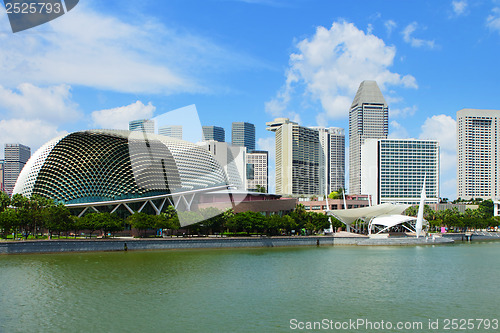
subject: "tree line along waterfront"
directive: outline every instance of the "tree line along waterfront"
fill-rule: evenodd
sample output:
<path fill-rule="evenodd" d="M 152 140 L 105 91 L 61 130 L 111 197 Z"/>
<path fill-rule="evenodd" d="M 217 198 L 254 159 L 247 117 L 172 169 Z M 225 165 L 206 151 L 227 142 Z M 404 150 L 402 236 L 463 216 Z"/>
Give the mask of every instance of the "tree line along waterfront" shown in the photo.
<path fill-rule="evenodd" d="M 64 205 L 39 196 L 27 198 L 17 194 L 10 198 L 4 193 L 0 193 L 0 225 L 1 237 L 5 239 L 19 238 L 30 239 L 53 237 L 92 237 L 99 235 L 104 237 L 118 233 L 130 232 L 133 227 L 136 231 L 135 236 L 143 237 L 160 234 L 159 230 L 165 231 L 169 234 L 202 235 L 224 234 L 232 236 L 257 234 L 270 236 L 298 234 L 305 235 L 320 233 L 331 226 L 328 216 L 321 213 L 309 212 L 300 204 L 289 214 L 268 216 L 255 212 L 234 213 L 233 209 L 222 212 L 213 207 L 191 212 L 182 212 L 182 220 L 188 222 L 202 221 L 181 228 L 178 215 L 172 206 L 167 207 L 166 211 L 157 216 L 144 213 L 136 213 L 124 219 L 115 213 L 93 212 L 80 217 L 74 216 Z M 429 223 L 429 231 L 438 233 L 441 227 L 446 227 L 451 231 L 461 232 L 474 229 L 484 229 L 500 226 L 500 217 L 493 217 L 493 202 L 489 200 L 477 201 L 478 209 L 467 209 L 462 214 L 455 208 L 436 212 L 426 205 L 424 209 L 424 217 Z M 341 222 L 331 216 L 332 225 L 336 231 L 344 226 Z M 419 206 L 411 206 L 404 214 L 416 216 Z"/>
<path fill-rule="evenodd" d="M 178 215 L 172 206 L 167 207 L 165 212 L 158 215 L 151 215 L 144 213 L 136 213 L 124 218 L 115 213 L 101 212 L 92 212 L 80 217 L 71 214 L 68 208 L 51 200 L 38 196 L 27 198 L 17 194 L 10 198 L 4 193 L 0 193 L 0 230 L 2 239 L 22 238 L 27 239 L 37 239 L 51 237 L 81 237 L 83 232 L 86 237 L 94 237 L 98 235 L 107 236 L 136 229 L 136 235 L 141 237 L 159 234 L 159 230 L 165 230 L 170 234 L 200 235 L 223 234 L 232 236 L 257 234 L 273 236 L 278 235 L 303 234 L 315 234 L 330 226 L 329 218 L 322 213 L 307 212 L 303 205 L 299 205 L 290 213 L 282 216 L 278 215 L 265 216 L 260 213 L 252 212 L 236 213 L 232 210 L 222 211 L 212 207 L 190 212 L 182 212 L 182 220 L 188 222 L 202 221 L 181 228 Z M 335 228 L 341 227 L 342 223 L 332 217 L 332 223 Z"/>

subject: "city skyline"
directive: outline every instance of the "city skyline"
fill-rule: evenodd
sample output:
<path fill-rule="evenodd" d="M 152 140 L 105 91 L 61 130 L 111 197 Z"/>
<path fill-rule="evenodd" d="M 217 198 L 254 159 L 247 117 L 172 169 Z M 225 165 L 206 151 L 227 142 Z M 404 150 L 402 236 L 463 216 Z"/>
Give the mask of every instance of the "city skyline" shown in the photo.
<path fill-rule="evenodd" d="M 129 121 L 154 116 L 186 105 L 197 104 L 202 125 L 216 125 L 229 129 L 232 121 L 245 121 L 256 125 L 257 149 L 270 150 L 269 165 L 274 169 L 273 134 L 265 131 L 264 123 L 280 116 L 288 117 L 304 126 L 347 127 L 348 107 L 361 80 L 376 80 L 389 104 L 389 138 L 439 139 L 441 151 L 441 197 L 456 198 L 456 112 L 464 108 L 498 109 L 496 56 L 500 38 L 500 2 L 493 0 L 473 1 L 360 1 L 355 3 L 323 1 L 280 0 L 230 1 L 217 0 L 176 2 L 147 1 L 138 6 L 123 6 L 123 2 L 90 0 L 80 4 L 63 17 L 25 32 L 12 34 L 4 9 L 0 10 L 0 33 L 3 39 L 2 59 L 11 59 L 2 69 L 0 80 L 0 142 L 22 142 L 35 150 L 51 138 L 73 131 L 94 128 L 126 129 Z M 275 172 L 269 169 L 270 179 Z"/>

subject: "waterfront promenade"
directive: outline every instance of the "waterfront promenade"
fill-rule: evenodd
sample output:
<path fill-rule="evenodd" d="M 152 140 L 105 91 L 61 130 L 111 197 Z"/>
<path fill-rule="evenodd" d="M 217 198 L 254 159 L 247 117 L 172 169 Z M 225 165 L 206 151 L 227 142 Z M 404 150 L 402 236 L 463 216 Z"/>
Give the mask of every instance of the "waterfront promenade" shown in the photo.
<path fill-rule="evenodd" d="M 86 252 L 109 251 L 152 250 L 185 249 L 220 248 L 285 247 L 308 246 L 325 246 L 348 245 L 360 246 L 373 245 L 382 245 L 386 246 L 395 245 L 425 245 L 454 243 L 452 239 L 437 237 L 435 239 L 423 237 L 418 239 L 413 237 L 394 237 L 383 239 L 371 239 L 366 236 L 341 232 L 330 236 L 294 236 L 272 237 L 203 237 L 181 238 L 161 238 L 145 239 L 125 238 L 82 240 L 44 240 L 0 242 L 0 254 L 56 253 L 61 252 Z"/>

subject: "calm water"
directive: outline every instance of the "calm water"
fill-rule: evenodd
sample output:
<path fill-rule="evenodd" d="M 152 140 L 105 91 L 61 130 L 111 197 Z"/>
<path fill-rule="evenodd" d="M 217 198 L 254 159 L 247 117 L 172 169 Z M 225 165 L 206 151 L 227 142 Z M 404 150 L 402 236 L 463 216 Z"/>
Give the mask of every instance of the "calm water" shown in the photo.
<path fill-rule="evenodd" d="M 251 332 L 290 331 L 290 320 L 307 321 L 320 321 L 325 318 L 337 321 L 362 318 L 374 321 L 421 321 L 427 325 L 429 319 L 459 318 L 500 318 L 500 242 L 473 243 L 431 247 L 333 247 L 278 249 L 241 249 L 146 252 L 0 256 L 0 332 Z M 372 330 L 360 329 L 364 333 Z"/>

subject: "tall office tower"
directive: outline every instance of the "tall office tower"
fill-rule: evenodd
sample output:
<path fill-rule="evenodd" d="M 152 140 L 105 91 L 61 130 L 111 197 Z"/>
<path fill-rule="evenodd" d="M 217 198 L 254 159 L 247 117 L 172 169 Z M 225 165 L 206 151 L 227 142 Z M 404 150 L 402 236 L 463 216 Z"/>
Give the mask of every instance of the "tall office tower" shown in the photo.
<path fill-rule="evenodd" d="M 196 143 L 208 150 L 221 165 L 227 176 L 229 184 L 235 187 L 239 190 L 244 191 L 247 189 L 247 153 L 245 147 L 232 146 L 229 143 L 212 140 L 207 140 L 207 141 Z"/>
<path fill-rule="evenodd" d="M 273 121 L 266 123 L 268 131 L 275 132 L 276 142 L 276 194 L 309 195 L 316 195 L 320 194 L 320 145 L 318 131 L 310 128 L 300 126 L 296 123 L 291 121 L 287 118 L 278 118 Z"/>
<path fill-rule="evenodd" d="M 153 133 L 153 135 L 155 131 L 154 129 L 155 123 L 154 125 L 154 120 L 144 119 L 140 119 L 138 120 L 130 121 L 129 124 L 129 130 L 132 131 L 140 131 L 148 133 Z"/>
<path fill-rule="evenodd" d="M 255 128 L 254 124 L 249 123 L 245 122 L 232 122 L 232 146 L 242 146 L 246 147 L 248 151 L 255 150 Z"/>
<path fill-rule="evenodd" d="M 392 202 L 414 204 L 419 204 L 423 183 L 425 177 L 426 203 L 439 203 L 439 142 L 434 140 L 396 139 L 366 139 L 361 149 L 361 191 L 372 196 L 373 204 Z"/>
<path fill-rule="evenodd" d="M 265 189 L 266 194 L 269 188 L 268 185 L 268 151 L 257 151 L 255 150 L 247 154 L 247 191 L 256 191 L 258 185 Z"/>
<path fill-rule="evenodd" d="M 463 109 L 457 112 L 457 158 L 458 162 L 457 171 L 457 196 L 463 199 L 478 198 L 489 199 L 500 196 L 500 114 L 500 110 Z"/>
<path fill-rule="evenodd" d="M 331 127 L 328 129 L 329 133 L 330 144 L 329 153 L 329 179 L 328 181 L 329 185 L 329 193 L 337 190 L 340 188 L 345 188 L 345 132 L 343 128 L 335 127 Z"/>
<path fill-rule="evenodd" d="M 5 144 L 5 150 L 4 173 L 4 187 L 6 192 L 11 195 L 18 177 L 22 169 L 29 159 L 31 155 L 31 151 L 30 147 L 20 144 Z"/>
<path fill-rule="evenodd" d="M 363 81 L 360 85 L 350 109 L 349 120 L 349 193 L 354 194 L 361 194 L 361 147 L 366 139 L 372 138 L 379 139 L 387 138 L 388 132 L 388 106 L 376 82 L 374 81 Z"/>
<path fill-rule="evenodd" d="M 310 127 L 310 128 L 318 131 L 318 137 L 320 146 L 319 155 L 319 195 L 325 195 L 329 188 L 329 162 L 328 164 L 329 157 L 330 143 L 328 129 L 321 127 Z"/>
<path fill-rule="evenodd" d="M 182 140 L 183 136 L 182 130 L 182 126 L 180 125 L 171 125 L 169 126 L 164 126 L 159 128 L 158 133 L 160 135 L 162 135 Z"/>
<path fill-rule="evenodd" d="M 0 160 L 0 191 L 5 191 L 4 186 L 4 160 Z"/>
<path fill-rule="evenodd" d="M 208 141 L 212 140 L 220 142 L 225 142 L 225 132 L 224 128 L 215 126 L 202 126 L 203 135 L 203 139 L 204 141 Z"/>
<path fill-rule="evenodd" d="M 319 194 L 324 195 L 345 187 L 345 138 L 344 129 L 336 127 L 324 128 L 326 127 L 308 127 L 317 131 L 318 132 L 320 147 L 319 163 L 320 181 Z"/>

